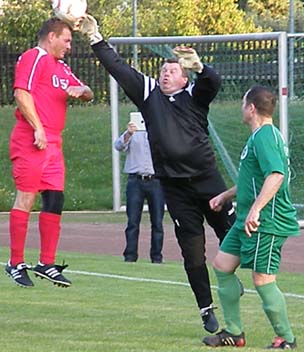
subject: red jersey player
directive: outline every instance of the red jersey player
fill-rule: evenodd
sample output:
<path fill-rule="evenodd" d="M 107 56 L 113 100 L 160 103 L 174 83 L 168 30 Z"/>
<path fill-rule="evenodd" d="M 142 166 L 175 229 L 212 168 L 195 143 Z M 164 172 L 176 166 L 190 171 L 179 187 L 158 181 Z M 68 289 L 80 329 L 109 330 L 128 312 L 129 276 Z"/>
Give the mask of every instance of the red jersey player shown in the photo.
<path fill-rule="evenodd" d="M 64 175 L 65 171 L 62 147 L 62 140 L 61 133 L 65 124 L 66 111 L 68 98 L 77 98 L 87 102 L 93 99 L 93 94 L 90 88 L 82 83 L 72 72 L 69 66 L 62 61 L 65 55 L 71 51 L 72 32 L 69 26 L 64 22 L 56 18 L 52 18 L 44 22 L 38 34 L 39 41 L 37 47 L 28 50 L 21 55 L 16 65 L 14 88 L 14 96 L 17 104 L 16 115 L 17 120 L 10 138 L 10 156 L 12 163 L 13 176 L 17 192 L 16 199 L 10 214 L 10 258 L 5 269 L 6 273 L 19 285 L 25 287 L 34 286 L 26 270 L 30 268 L 24 261 L 24 251 L 28 224 L 30 212 L 37 194 L 41 192 L 42 202 L 42 210 L 39 216 L 40 241 L 41 245 L 39 262 L 33 269 L 35 275 L 49 280 L 55 284 L 66 287 L 70 286 L 71 282 L 63 276 L 62 272 L 65 266 L 55 265 L 56 250 L 59 238 L 61 214 L 63 207 Z"/>

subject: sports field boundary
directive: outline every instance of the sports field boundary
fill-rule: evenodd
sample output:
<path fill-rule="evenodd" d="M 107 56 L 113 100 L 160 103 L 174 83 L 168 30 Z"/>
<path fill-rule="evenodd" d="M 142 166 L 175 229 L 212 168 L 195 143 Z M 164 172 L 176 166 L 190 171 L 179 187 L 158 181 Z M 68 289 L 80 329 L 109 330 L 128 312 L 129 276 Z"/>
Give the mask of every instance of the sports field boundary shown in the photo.
<path fill-rule="evenodd" d="M 72 270 L 66 269 L 65 272 L 67 273 L 79 275 L 90 276 L 113 279 L 122 280 L 132 281 L 137 282 L 141 282 L 161 284 L 168 285 L 181 286 L 190 287 L 189 283 L 178 281 L 164 280 L 148 278 L 136 277 L 120 275 L 104 273 L 93 272 L 77 270 Z M 287 292 L 282 295 L 289 298 L 304 299 L 304 295 L 295 294 Z M 248 289 L 244 289 L 245 294 L 257 294 L 256 290 Z M 212 290 L 217 290 L 217 286 L 211 285 Z M 0 265 L 4 266 L 7 264 L 0 261 Z"/>
<path fill-rule="evenodd" d="M 89 212 L 69 213 L 64 213 L 61 229 L 60 240 L 58 246 L 58 251 L 62 251 L 103 255 L 112 255 L 120 257 L 123 261 L 123 253 L 125 245 L 125 235 L 126 217 L 125 213 L 101 212 Z M 303 273 L 304 230 L 301 236 L 289 238 L 284 246 L 282 253 L 282 262 L 280 268 L 280 272 Z M 177 243 L 172 222 L 166 212 L 164 224 L 164 243 L 163 254 L 165 262 L 172 260 L 180 262 L 182 265 L 183 260 L 180 249 Z M 151 227 L 148 215 L 145 213 L 142 219 L 140 231 L 139 246 L 139 262 L 143 260 L 149 260 L 149 255 L 151 236 Z M 32 214 L 28 229 L 26 249 L 40 249 L 40 236 L 38 226 L 38 215 Z M 218 240 L 213 230 L 206 224 L 206 257 L 209 264 L 212 262 L 218 250 Z M 0 246 L 9 248 L 10 244 L 9 227 L 9 216 L 0 212 Z"/>

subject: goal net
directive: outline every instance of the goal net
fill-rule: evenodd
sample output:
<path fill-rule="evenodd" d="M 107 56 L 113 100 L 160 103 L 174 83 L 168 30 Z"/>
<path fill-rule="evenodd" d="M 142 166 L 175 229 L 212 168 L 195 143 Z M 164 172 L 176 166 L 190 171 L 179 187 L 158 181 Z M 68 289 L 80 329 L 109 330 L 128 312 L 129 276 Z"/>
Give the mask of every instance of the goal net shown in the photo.
<path fill-rule="evenodd" d="M 299 217 L 301 219 L 304 200 L 303 173 L 302 169 L 303 161 L 303 129 L 301 120 L 302 102 L 299 98 L 302 93 L 298 81 L 297 72 L 303 74 L 302 59 L 303 53 L 297 52 L 295 48 L 301 48 L 302 37 L 297 38 L 293 44 L 295 58 L 293 68 L 293 94 L 299 99 L 288 99 L 288 80 L 290 80 L 290 63 L 288 59 L 290 52 L 288 45 L 289 38 L 285 32 L 189 37 L 156 37 L 110 38 L 109 41 L 126 60 L 145 74 L 158 78 L 159 70 L 165 59 L 171 56 L 171 49 L 177 45 L 190 45 L 195 48 L 204 63 L 212 66 L 220 74 L 222 81 L 221 89 L 215 100 L 211 105 L 209 116 L 209 125 L 210 135 L 216 151 L 219 167 L 229 187 L 236 181 L 240 153 L 250 133 L 249 129 L 241 123 L 241 99 L 246 90 L 254 84 L 260 84 L 268 86 L 277 92 L 278 100 L 275 123 L 280 129 L 290 148 L 292 179 L 290 187 L 292 199 L 298 209 Z M 115 80 L 111 78 L 110 83 L 111 105 L 112 138 L 113 142 L 124 129 L 131 111 L 137 111 L 136 107 L 131 104 L 117 84 Z M 125 199 L 124 195 L 126 178 L 122 173 L 124 157 L 113 149 L 113 209 L 116 211 L 124 209 Z"/>

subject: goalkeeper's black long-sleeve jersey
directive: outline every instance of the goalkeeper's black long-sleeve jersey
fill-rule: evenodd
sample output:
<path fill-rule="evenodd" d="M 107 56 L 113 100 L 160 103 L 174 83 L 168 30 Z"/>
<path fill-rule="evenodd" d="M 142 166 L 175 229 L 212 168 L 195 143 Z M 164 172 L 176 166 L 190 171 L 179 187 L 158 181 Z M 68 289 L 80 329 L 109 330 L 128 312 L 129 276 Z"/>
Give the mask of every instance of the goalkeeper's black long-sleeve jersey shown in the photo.
<path fill-rule="evenodd" d="M 213 69 L 205 65 L 202 73 L 197 75 L 196 79 L 174 95 L 165 95 L 160 89 L 158 82 L 153 78 L 147 76 L 137 71 L 129 65 L 110 47 L 106 41 L 102 41 L 92 46 L 97 57 L 107 70 L 115 79 L 142 114 L 146 123 L 155 171 L 156 175 L 160 177 L 183 178 L 202 176 L 210 177 L 216 169 L 215 156 L 208 135 L 208 122 L 207 118 L 210 103 L 215 97 L 220 87 L 220 79 Z"/>

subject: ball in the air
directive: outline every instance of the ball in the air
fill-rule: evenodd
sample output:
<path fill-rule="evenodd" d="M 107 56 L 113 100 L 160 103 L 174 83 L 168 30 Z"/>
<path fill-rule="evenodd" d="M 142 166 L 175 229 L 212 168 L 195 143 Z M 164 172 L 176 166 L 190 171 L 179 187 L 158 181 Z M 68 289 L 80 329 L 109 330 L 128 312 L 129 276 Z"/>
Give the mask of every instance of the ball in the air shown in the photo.
<path fill-rule="evenodd" d="M 52 1 L 52 7 L 57 17 L 68 16 L 76 18 L 80 18 L 85 16 L 87 9 L 87 1 L 85 0 L 54 0 L 56 1 Z"/>

